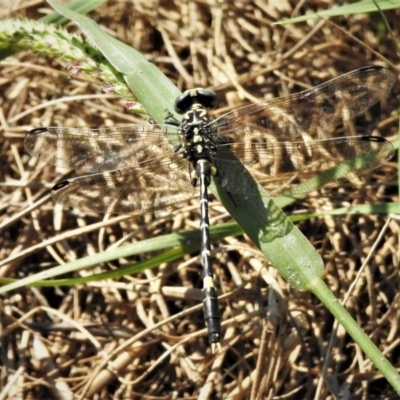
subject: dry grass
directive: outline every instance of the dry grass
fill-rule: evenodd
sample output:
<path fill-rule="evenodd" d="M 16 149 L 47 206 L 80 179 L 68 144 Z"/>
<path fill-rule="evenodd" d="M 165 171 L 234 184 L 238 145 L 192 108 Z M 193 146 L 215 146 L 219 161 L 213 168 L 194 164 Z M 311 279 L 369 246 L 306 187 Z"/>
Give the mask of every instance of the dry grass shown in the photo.
<path fill-rule="evenodd" d="M 197 253 L 139 275 L 69 287 L 27 288 L 9 293 L 2 301 L 1 387 L 16 381 L 7 391 L 11 399 L 273 399 L 336 399 L 342 390 L 346 399 L 397 399 L 395 393 L 340 327 L 328 350 L 334 319 L 312 295 L 293 290 L 245 237 L 221 240 L 215 253 L 215 271 L 223 293 L 234 293 L 221 303 L 223 314 L 223 352 L 214 357 L 209 354 L 201 307 L 188 314 L 179 313 L 201 302 L 201 264 Z M 221 101 L 221 111 L 255 99 L 280 96 L 310 87 L 364 65 L 381 65 L 393 69 L 398 62 L 399 11 L 384 13 L 394 30 L 392 38 L 386 34 L 381 15 L 357 15 L 284 27 L 272 27 L 270 23 L 290 16 L 333 7 L 333 1 L 307 1 L 301 6 L 295 1 L 257 2 L 235 1 L 213 6 L 204 1 L 159 1 L 137 0 L 133 2 L 110 2 L 89 15 L 114 36 L 142 52 L 182 89 L 202 86 L 215 88 Z M 56 61 L 27 52 L 8 58 L 1 63 L 0 85 L 2 142 L 1 165 L 1 277 L 20 278 L 58 264 L 102 251 L 122 240 L 128 242 L 196 228 L 198 224 L 197 202 L 181 208 L 172 216 L 161 220 L 127 216 L 110 221 L 99 215 L 91 215 L 59 209 L 48 197 L 50 186 L 63 177 L 53 168 L 28 157 L 23 146 L 24 134 L 32 127 L 58 125 L 94 127 L 133 122 L 137 119 L 123 110 L 124 102 L 116 96 L 101 95 L 99 84 L 82 75 L 74 76 Z M 326 281 L 340 300 L 344 298 L 363 263 L 368 261 L 361 277 L 353 287 L 346 307 L 396 367 L 399 363 L 399 317 L 398 222 L 385 215 L 347 215 L 314 219 L 298 224 L 326 261 Z M 298 203 L 286 212 L 315 211 L 352 205 L 397 201 L 396 166 L 393 161 L 370 173 L 362 187 L 329 188 Z M 376 125 L 380 134 L 391 140 L 397 139 L 397 83 Z M 47 3 L 20 1 L 19 14 L 38 19 Z M 145 253 L 138 258 L 116 262 L 80 272 L 81 276 L 114 268 L 153 256 Z M 230 220 L 221 204 L 212 205 L 212 224 Z M 53 237 L 53 244 L 20 257 L 19 253 Z M 171 317 L 168 323 L 155 330 L 154 324 Z M 243 282 L 247 290 L 241 293 L 234 290 Z M 106 359 L 112 353 L 112 369 Z M 188 340 L 182 345 L 176 346 L 185 336 Z M 326 368 L 326 380 L 322 379 L 322 369 Z M 95 95 L 89 99 L 80 99 L 87 94 Z"/>

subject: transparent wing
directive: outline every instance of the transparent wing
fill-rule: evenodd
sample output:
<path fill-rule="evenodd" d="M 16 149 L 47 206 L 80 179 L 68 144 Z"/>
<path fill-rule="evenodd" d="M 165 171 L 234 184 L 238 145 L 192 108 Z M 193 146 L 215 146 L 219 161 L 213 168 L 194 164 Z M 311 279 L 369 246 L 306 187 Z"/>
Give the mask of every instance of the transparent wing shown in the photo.
<path fill-rule="evenodd" d="M 194 193 L 194 189 L 190 184 L 187 161 L 182 159 L 180 163 L 169 164 L 165 163 L 163 168 L 159 167 L 155 168 L 129 168 L 74 178 L 57 183 L 53 188 L 52 193 L 53 199 L 58 203 L 66 207 L 76 207 L 81 210 L 108 213 L 133 214 L 145 211 L 154 211 L 167 209 L 191 198 Z"/>
<path fill-rule="evenodd" d="M 392 73 L 381 67 L 365 67 L 340 76 L 314 88 L 285 97 L 277 98 L 243 107 L 225 114 L 212 122 L 212 125 L 219 135 L 229 139 L 231 143 L 238 145 L 238 149 L 242 149 L 248 144 L 242 139 L 248 136 L 262 136 L 267 139 L 283 142 L 288 141 L 315 140 L 329 138 L 334 132 L 336 126 L 345 122 L 364 112 L 378 101 L 387 96 L 394 82 L 394 77 Z"/>
<path fill-rule="evenodd" d="M 25 139 L 25 147 L 34 156 L 63 168 L 73 169 L 80 173 L 91 174 L 60 182 L 53 187 L 52 196 L 56 202 L 67 207 L 76 207 L 81 210 L 116 213 L 139 213 L 143 211 L 165 210 L 192 197 L 195 191 L 190 182 L 188 163 L 179 152 L 173 150 L 180 142 L 174 137 L 176 128 L 171 126 L 133 125 L 124 127 L 105 128 L 96 130 L 59 127 L 41 128 L 31 131 Z"/>
<path fill-rule="evenodd" d="M 145 124 L 120 127 L 104 128 L 94 130 L 86 129 L 59 127 L 38 128 L 29 132 L 24 141 L 26 150 L 32 155 L 42 160 L 63 168 L 72 169 L 80 173 L 98 173 L 131 167 L 138 167 L 152 169 L 156 169 L 158 165 L 168 164 L 181 156 L 174 151 L 174 146 L 179 145 L 179 138 L 174 137 L 176 128 L 166 125 L 160 126 Z"/>
<path fill-rule="evenodd" d="M 393 156 L 394 148 L 389 142 L 381 138 L 363 136 L 335 137 L 335 127 L 363 112 L 387 95 L 394 82 L 394 76 L 383 67 L 366 67 L 341 76 L 312 89 L 285 97 L 250 105 L 228 113 L 211 123 L 218 133 L 220 144 L 216 160 L 220 182 L 228 192 L 250 194 L 257 191 L 244 182 L 244 175 L 230 173 L 229 166 L 232 162 L 223 150 L 228 147 L 244 165 L 250 169 L 252 174 L 271 195 L 277 195 L 289 189 L 294 194 L 306 192 L 322 185 L 314 183 L 295 189 L 296 185 L 339 164 L 364 155 L 363 161 L 353 163 L 353 173 L 358 174 L 378 166 Z M 331 181 L 337 180 L 336 171 L 331 174 Z M 350 176 L 351 172 L 344 175 Z"/>
<path fill-rule="evenodd" d="M 226 150 L 226 146 L 219 147 L 215 161 L 218 173 L 217 177 L 222 187 L 228 192 L 246 194 L 250 196 L 258 193 L 257 189 L 246 177 L 246 169 L 248 168 L 253 176 L 267 192 L 272 197 L 284 193 L 294 195 L 308 192 L 328 183 L 333 183 L 344 178 L 349 179 L 366 171 L 375 168 L 391 158 L 396 150 L 390 142 L 381 137 L 375 136 L 356 136 L 354 137 L 344 137 L 306 142 L 277 142 L 263 143 L 258 146 L 254 145 L 251 153 L 252 163 L 244 165 L 241 173 L 231 173 L 233 160 Z M 300 184 L 307 181 L 307 184 Z"/>

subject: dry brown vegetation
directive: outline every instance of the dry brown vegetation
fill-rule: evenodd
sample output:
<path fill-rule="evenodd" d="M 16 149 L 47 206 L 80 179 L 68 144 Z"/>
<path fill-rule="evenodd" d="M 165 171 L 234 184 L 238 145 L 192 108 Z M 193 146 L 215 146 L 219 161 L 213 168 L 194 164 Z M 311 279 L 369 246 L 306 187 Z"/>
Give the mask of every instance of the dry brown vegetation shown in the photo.
<path fill-rule="evenodd" d="M 231 295 L 220 301 L 223 314 L 223 353 L 212 356 L 206 338 L 201 307 L 184 314 L 180 313 L 201 302 L 201 263 L 197 252 L 137 275 L 73 286 L 26 288 L 8 293 L 1 300 L 1 388 L 13 399 L 337 399 L 383 399 L 398 398 L 394 391 L 341 328 L 333 333 L 334 319 L 313 295 L 292 289 L 246 237 L 228 237 L 214 245 L 215 273 L 222 293 Z M 259 98 L 281 96 L 307 88 L 366 65 L 383 65 L 397 75 L 400 12 L 391 10 L 383 13 L 392 31 L 388 33 L 382 14 L 363 14 L 285 26 L 271 26 L 272 22 L 333 7 L 334 1 L 233 1 L 229 2 L 133 0 L 106 4 L 88 14 L 109 33 L 143 53 L 181 89 L 201 86 L 214 88 L 222 102 L 219 113 Z M 19 278 L 124 243 L 198 228 L 198 204 L 196 199 L 164 218 L 130 216 L 110 217 L 60 209 L 48 197 L 51 186 L 63 177 L 54 167 L 28 157 L 22 143 L 28 128 L 52 125 L 96 127 L 137 122 L 137 118 L 124 110 L 124 100 L 101 92 L 101 85 L 83 74 L 73 75 L 65 64 L 28 51 L 6 58 L 0 65 L 1 136 L 1 278 Z M 297 224 L 325 260 L 326 282 L 341 301 L 352 286 L 347 306 L 352 315 L 395 366 L 399 366 L 399 317 L 398 222 L 387 215 L 363 214 L 314 218 Z M 367 175 L 360 187 L 327 188 L 304 198 L 285 210 L 289 215 L 361 204 L 389 203 L 398 200 L 395 159 Z M 400 88 L 397 82 L 390 97 L 381 106 L 381 114 L 370 123 L 371 130 L 394 142 L 398 131 L 397 97 Z M 9 2 L 19 9 L 9 13 L 4 9 L 1 17 L 24 16 L 35 20 L 50 10 L 45 2 Z M 66 277 L 91 275 L 155 256 L 144 254 L 73 273 Z M 231 220 L 226 211 L 216 200 L 211 207 L 212 225 Z M 155 330 L 154 324 L 172 317 L 168 322 Z M 358 281 L 356 275 L 365 262 L 365 267 Z M 47 240 L 54 239 L 47 247 L 39 246 Z M 119 347 L 108 363 L 106 357 Z"/>

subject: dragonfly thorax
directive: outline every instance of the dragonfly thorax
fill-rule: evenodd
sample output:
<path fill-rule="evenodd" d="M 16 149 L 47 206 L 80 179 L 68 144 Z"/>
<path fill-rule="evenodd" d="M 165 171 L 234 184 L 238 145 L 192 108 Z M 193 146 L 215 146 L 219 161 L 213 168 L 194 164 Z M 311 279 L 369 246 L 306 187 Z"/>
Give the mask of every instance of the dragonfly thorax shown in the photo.
<path fill-rule="evenodd" d="M 212 165 L 212 161 L 217 149 L 217 143 L 211 127 L 211 117 L 206 109 L 215 108 L 218 104 L 218 99 L 216 93 L 208 89 L 199 88 L 186 91 L 174 101 L 174 110 L 184 115 L 180 127 L 180 134 L 182 138 L 183 156 L 190 161 L 195 171 L 198 160 L 208 160 Z"/>
<path fill-rule="evenodd" d="M 183 154 L 186 159 L 191 162 L 194 169 L 196 169 L 196 164 L 198 160 L 206 160 L 211 163 L 217 149 L 216 137 L 210 126 L 211 118 L 206 109 L 200 103 L 196 103 L 191 106 L 190 110 L 186 112 L 180 126 L 180 132 L 182 139 Z"/>

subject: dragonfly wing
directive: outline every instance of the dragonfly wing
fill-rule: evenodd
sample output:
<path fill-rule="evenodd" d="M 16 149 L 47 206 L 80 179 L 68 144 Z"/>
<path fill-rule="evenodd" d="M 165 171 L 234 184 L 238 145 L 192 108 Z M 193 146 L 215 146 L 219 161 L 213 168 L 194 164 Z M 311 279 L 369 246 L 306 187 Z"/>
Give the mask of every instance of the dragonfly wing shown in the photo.
<path fill-rule="evenodd" d="M 53 187 L 52 196 L 56 202 L 66 207 L 75 207 L 84 211 L 91 211 L 103 213 L 134 214 L 149 211 L 165 210 L 192 197 L 195 189 L 190 185 L 190 178 L 186 167 L 186 160 L 182 160 L 182 165 L 176 165 L 176 169 L 169 165 L 164 165 L 165 169 L 133 168 L 121 169 L 99 174 L 88 175 L 67 180 L 58 183 Z"/>
<path fill-rule="evenodd" d="M 285 97 L 277 98 L 246 106 L 225 114 L 212 122 L 212 126 L 219 134 L 233 142 L 243 141 L 244 136 L 263 136 L 268 140 L 270 136 L 279 141 L 292 141 L 325 139 L 334 135 L 336 126 L 345 122 L 364 112 L 388 94 L 394 82 L 394 77 L 391 72 L 381 67 L 365 67 L 340 76 L 314 88 Z"/>
<path fill-rule="evenodd" d="M 387 95 L 394 82 L 394 76 L 386 69 L 379 67 L 366 67 L 341 76 L 316 87 L 284 98 L 275 99 L 247 106 L 226 114 L 213 122 L 212 127 L 217 132 L 220 143 L 215 162 L 217 166 L 220 182 L 225 189 L 233 193 L 254 194 L 259 192 L 256 187 L 247 182 L 244 168 L 242 173 L 233 174 L 229 172 L 231 162 L 225 150 L 229 148 L 253 175 L 271 196 L 280 194 L 289 190 L 292 194 L 303 193 L 325 184 L 314 180 L 307 185 L 297 185 L 316 175 L 329 170 L 339 164 L 363 157 L 361 161 L 352 163 L 353 173 L 360 173 L 378 166 L 390 158 L 394 152 L 393 146 L 383 138 L 360 136 L 336 137 L 335 130 L 336 126 L 367 110 L 372 105 Z M 325 179 L 338 180 L 336 171 L 325 173 Z M 342 169 L 342 175 L 350 175 Z"/>
<path fill-rule="evenodd" d="M 248 147 L 242 144 L 223 146 L 219 148 L 215 160 L 220 184 L 227 192 L 255 195 L 259 192 L 255 185 L 250 183 L 246 176 L 246 167 L 250 169 L 253 176 L 260 183 L 270 196 L 276 196 L 283 193 L 288 193 L 295 195 L 308 192 L 328 183 L 337 181 L 343 178 L 349 178 L 353 174 L 359 174 L 377 167 L 392 157 L 395 150 L 392 144 L 384 138 L 376 136 L 354 136 L 312 141 L 284 142 L 263 141 L 259 143 L 255 141 Z M 242 173 L 237 172 L 233 174 L 230 167 L 232 163 L 231 156 L 225 151 L 233 145 L 234 153 L 239 154 L 241 159 L 245 160 L 249 156 L 242 169 Z"/>
<path fill-rule="evenodd" d="M 178 140 L 171 140 L 174 128 L 169 126 L 158 126 L 145 124 L 121 127 L 105 128 L 95 130 L 74 128 L 58 127 L 40 128 L 30 131 L 25 139 L 25 148 L 33 156 L 62 168 L 72 169 L 82 173 L 98 173 L 132 167 L 140 167 L 149 163 L 155 163 L 157 159 L 170 153 L 172 158 L 174 153 L 174 145 L 180 144 Z"/>

